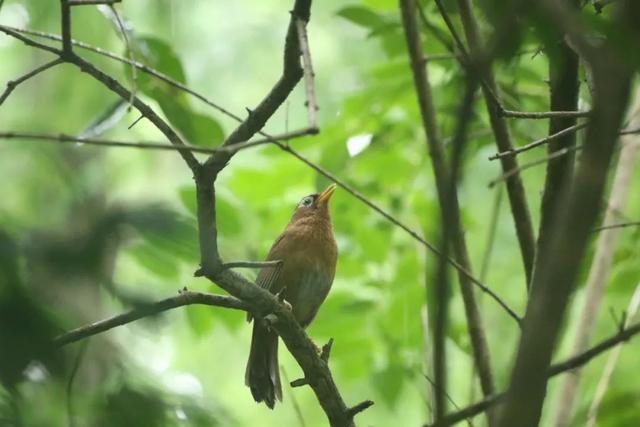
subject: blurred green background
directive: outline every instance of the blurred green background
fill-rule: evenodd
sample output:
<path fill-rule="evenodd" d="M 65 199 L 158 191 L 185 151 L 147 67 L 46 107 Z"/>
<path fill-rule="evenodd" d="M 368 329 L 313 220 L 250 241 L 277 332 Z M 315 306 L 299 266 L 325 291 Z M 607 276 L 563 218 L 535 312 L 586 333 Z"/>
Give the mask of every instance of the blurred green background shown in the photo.
<path fill-rule="evenodd" d="M 0 426 L 324 426 L 325 418 L 310 388 L 284 389 L 284 402 L 273 411 L 254 403 L 243 379 L 251 332 L 243 313 L 204 306 L 181 308 L 122 327 L 58 351 L 50 351 L 43 343 L 61 332 L 122 312 L 140 303 L 175 295 L 180 288 L 219 293 L 208 281 L 191 277 L 198 264 L 194 186 L 188 169 L 176 153 L 55 144 L 23 140 L 1 140 L 0 145 Z M 439 209 L 395 0 L 314 1 L 309 33 L 318 97 L 320 135 L 292 141 L 291 145 L 356 188 L 433 242 L 439 239 Z M 437 259 L 413 239 L 342 190 L 337 192 L 331 205 L 340 254 L 334 288 L 308 332 L 319 345 L 334 337 L 331 370 L 347 404 L 371 398 L 377 404 L 357 417 L 359 426 L 417 426 L 430 419 L 428 374 L 429 368 L 422 313 L 427 305 L 426 278 L 431 277 Z M 134 57 L 148 63 L 239 115 L 259 102 L 279 76 L 291 1 L 124 1 L 116 7 L 127 24 Z M 224 260 L 262 260 L 301 197 L 325 186 L 328 181 L 277 147 L 263 146 L 238 153 L 217 180 L 219 243 Z M 127 129 L 139 116 L 118 103 L 115 95 L 68 64 L 53 68 L 17 88 L 0 108 L 0 129 L 90 135 L 133 141 L 163 141 L 162 135 L 144 120 Z M 506 198 L 487 184 L 499 174 L 499 165 L 486 159 L 496 151 L 483 103 L 477 100 L 460 189 L 463 217 L 474 270 L 520 314 L 524 311 L 526 296 L 523 269 Z M 235 123 L 203 104 L 137 72 L 136 90 L 194 145 L 215 146 L 233 129 Z M 525 28 L 513 48 L 520 53 L 495 65 L 505 105 L 510 109 L 537 111 L 548 109 L 547 63 L 537 36 Z M 595 337 L 604 337 L 616 331 L 608 309 L 622 313 L 640 279 L 640 229 L 623 229 Z M 601 426 L 640 425 L 638 340 L 625 346 L 600 413 Z M 461 407 L 481 397 L 473 372 L 463 307 L 457 289 L 452 295 L 447 361 L 451 399 Z M 498 388 L 505 388 L 518 336 L 518 326 L 491 300 L 479 294 Z M 464 82 L 459 65 L 451 59 L 428 64 L 443 136 L 452 136 Z M 92 6 L 73 8 L 73 37 L 126 56 L 125 44 L 107 10 Z M 0 24 L 59 33 L 58 1 L 6 0 L 0 10 Z M 0 34 L 0 82 L 5 83 L 52 58 Z M 275 134 L 307 126 L 303 88 L 301 84 L 268 124 L 266 130 Z M 587 366 L 576 408 L 575 426 L 581 425 L 607 357 L 601 357 Z M 515 141 L 520 145 L 546 135 L 546 121 L 511 121 Z M 523 173 L 535 224 L 544 177 L 544 166 Z M 81 50 L 83 55 L 131 87 L 132 71 L 124 65 Z M 640 174 L 637 170 L 625 216 L 640 218 Z M 282 347 L 280 357 L 285 382 L 298 378 L 302 372 Z M 447 35 L 433 2 L 424 5 L 427 18 Z M 428 54 L 447 51 L 427 32 L 423 43 Z M 488 249 L 489 226 L 497 205 L 498 222 L 493 249 Z M 577 310 L 573 310 L 563 334 L 570 338 Z M 570 339 L 565 339 L 555 357 L 567 357 Z M 544 156 L 542 150 L 521 156 L 521 162 Z M 579 308 L 584 294 L 578 289 L 572 305 Z M 558 381 L 549 383 L 552 397 Z"/>

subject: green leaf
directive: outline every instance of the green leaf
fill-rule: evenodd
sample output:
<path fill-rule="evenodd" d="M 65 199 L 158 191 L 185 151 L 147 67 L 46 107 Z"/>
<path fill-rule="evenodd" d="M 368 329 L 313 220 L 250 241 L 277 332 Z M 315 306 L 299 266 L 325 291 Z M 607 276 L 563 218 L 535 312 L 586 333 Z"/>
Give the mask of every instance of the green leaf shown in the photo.
<path fill-rule="evenodd" d="M 178 267 L 175 259 L 171 257 L 154 247 L 148 244 L 139 244 L 129 249 L 128 252 L 136 261 L 141 266 L 160 277 L 167 279 L 175 279 L 178 275 Z"/>
<path fill-rule="evenodd" d="M 384 16 L 378 14 L 368 8 L 360 6 L 348 6 L 339 10 L 336 14 L 341 17 L 355 24 L 366 28 L 373 29 L 386 25 L 387 21 Z"/>
<path fill-rule="evenodd" d="M 157 101 L 172 126 L 178 130 L 192 145 L 210 146 L 220 144 L 224 138 L 224 132 L 217 120 L 193 110 L 188 99 L 185 94 L 167 83 L 145 73 L 138 73 L 136 82 L 138 89 L 148 96 Z M 181 62 L 178 56 L 168 44 L 158 39 L 151 37 L 140 37 L 133 40 L 134 57 L 138 60 L 181 83 L 186 84 L 186 76 Z M 130 72 L 125 73 L 130 76 Z"/>
<path fill-rule="evenodd" d="M 406 373 L 405 369 L 401 366 L 397 364 L 389 364 L 384 370 L 374 373 L 372 380 L 374 385 L 382 397 L 384 402 L 390 407 L 393 408 L 396 403 L 403 384 Z"/>
<path fill-rule="evenodd" d="M 192 305 L 185 308 L 188 323 L 195 335 L 199 337 L 203 336 L 208 332 L 209 332 L 214 323 L 214 316 L 213 311 L 216 308 L 202 305 Z"/>

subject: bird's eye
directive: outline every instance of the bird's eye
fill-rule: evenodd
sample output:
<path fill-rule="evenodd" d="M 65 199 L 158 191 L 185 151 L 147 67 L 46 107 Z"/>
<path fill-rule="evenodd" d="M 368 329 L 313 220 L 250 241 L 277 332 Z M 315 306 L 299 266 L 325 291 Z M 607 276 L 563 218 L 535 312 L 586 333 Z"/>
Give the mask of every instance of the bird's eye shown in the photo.
<path fill-rule="evenodd" d="M 312 205 L 313 203 L 313 197 L 309 196 L 308 196 L 304 198 L 303 198 L 300 204 L 300 206 L 308 207 Z"/>

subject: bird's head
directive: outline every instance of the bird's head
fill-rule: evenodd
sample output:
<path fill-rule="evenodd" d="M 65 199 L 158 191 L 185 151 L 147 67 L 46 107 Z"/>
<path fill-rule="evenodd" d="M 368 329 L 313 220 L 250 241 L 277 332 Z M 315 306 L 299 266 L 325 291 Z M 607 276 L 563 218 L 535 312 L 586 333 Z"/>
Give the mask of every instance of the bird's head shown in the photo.
<path fill-rule="evenodd" d="M 336 184 L 331 184 L 322 192 L 313 194 L 306 196 L 301 200 L 296 208 L 292 217 L 291 222 L 297 222 L 298 220 L 310 218 L 330 218 L 328 205 L 331 198 L 337 187 Z"/>

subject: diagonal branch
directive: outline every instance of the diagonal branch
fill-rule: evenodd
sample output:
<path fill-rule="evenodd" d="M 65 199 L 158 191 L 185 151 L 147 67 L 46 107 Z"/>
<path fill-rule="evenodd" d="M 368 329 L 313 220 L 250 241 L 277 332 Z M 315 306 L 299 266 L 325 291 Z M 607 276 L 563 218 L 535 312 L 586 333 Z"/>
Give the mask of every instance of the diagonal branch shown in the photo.
<path fill-rule="evenodd" d="M 233 297 L 182 290 L 179 295 L 161 300 L 157 302 L 143 305 L 128 312 L 78 328 L 65 333 L 55 338 L 53 342 L 56 346 L 63 346 L 92 336 L 135 321 L 143 318 L 152 316 L 165 311 L 184 306 L 198 304 L 222 307 L 241 310 L 248 310 L 248 305 L 240 300 Z"/>
<path fill-rule="evenodd" d="M 283 68 L 282 75 L 276 83 L 255 109 L 249 111 L 248 117 L 228 136 L 223 145 L 228 146 L 248 140 L 262 129 L 268 120 L 284 102 L 303 76 L 304 72 L 300 62 L 301 49 L 297 26 L 298 19 L 308 23 L 310 16 L 310 8 L 311 0 L 296 0 L 285 39 Z M 223 169 L 234 153 L 218 153 L 209 157 L 203 166 L 203 175 L 213 180 L 219 171 Z"/>
<path fill-rule="evenodd" d="M 506 158 L 513 157 L 519 154 L 540 146 L 549 143 L 565 136 L 573 134 L 578 131 L 585 128 L 589 125 L 589 122 L 584 122 L 564 128 L 543 138 L 537 140 L 523 146 L 515 148 L 511 148 L 507 150 L 501 151 L 489 157 L 489 160 L 505 159 Z"/>
<path fill-rule="evenodd" d="M 30 46 L 56 54 L 64 62 L 76 65 L 82 71 L 88 74 L 125 100 L 127 101 L 132 100 L 133 104 L 143 116 L 156 126 L 157 129 L 164 134 L 171 143 L 178 146 L 185 146 L 185 144 L 177 134 L 149 105 L 145 103 L 137 96 L 132 96 L 132 93 L 115 79 L 92 64 L 72 52 L 68 52 L 37 42 L 26 37 L 8 27 L 0 26 L 0 31 L 17 39 Z M 191 152 L 182 150 L 180 154 L 194 173 L 198 169 L 200 164 Z M 64 3 L 62 3 L 64 12 Z"/>
<path fill-rule="evenodd" d="M 569 301 L 576 284 L 580 267 L 584 257 L 592 228 L 598 214 L 617 137 L 628 101 L 633 71 L 625 60 L 618 55 L 609 41 L 597 47 L 595 52 L 585 58 L 591 66 L 595 90 L 594 103 L 580 163 L 571 186 L 571 190 L 560 208 L 556 209 L 558 216 L 554 219 L 548 243 L 539 253 L 540 258 L 533 282 L 508 393 L 498 426 L 507 427 L 518 425 L 525 427 L 538 425 L 544 400 L 546 395 L 547 379 L 537 374 L 548 369 Z M 616 21 L 622 31 L 637 28 L 635 24 L 640 18 L 640 10 L 634 2 L 624 2 Z M 544 16 L 549 20 L 558 19 L 551 4 L 561 7 L 564 3 L 546 1 L 542 2 L 549 7 Z M 558 28 L 571 35 L 570 24 L 578 17 L 574 12 L 568 20 L 557 23 Z"/>
<path fill-rule="evenodd" d="M 5 90 L 0 96 L 0 105 L 2 105 L 7 98 L 18 85 L 37 75 L 42 72 L 63 62 L 62 60 L 58 58 L 48 62 L 11 81 L 7 82 L 7 86 Z"/>
<path fill-rule="evenodd" d="M 452 175 L 447 167 L 442 142 L 438 133 L 438 126 L 428 76 L 427 67 L 423 67 L 423 54 L 416 16 L 416 3 L 412 0 L 401 0 L 400 5 L 402 20 L 413 77 L 429 153 L 432 162 L 442 214 L 451 226 L 451 245 L 456 258 L 466 271 L 470 271 L 470 263 L 462 224 L 457 196 L 455 188 L 448 194 L 449 180 Z M 489 349 L 486 341 L 484 325 L 475 299 L 474 290 L 471 282 L 466 275 L 458 273 L 475 363 L 478 371 L 482 388 L 485 395 L 490 395 L 496 392 L 490 362 Z M 447 205 L 450 209 L 444 210 Z"/>
<path fill-rule="evenodd" d="M 614 335 L 604 340 L 587 350 L 577 355 L 560 362 L 551 365 L 547 371 L 546 378 L 550 378 L 585 365 L 594 358 L 620 344 L 630 340 L 640 333 L 640 323 L 637 323 L 621 330 Z M 489 408 L 504 400 L 507 393 L 503 392 L 491 396 L 448 415 L 443 419 L 439 427 L 450 426 L 469 418 L 477 415 L 485 411 Z M 435 427 L 428 424 L 426 427 Z"/>

